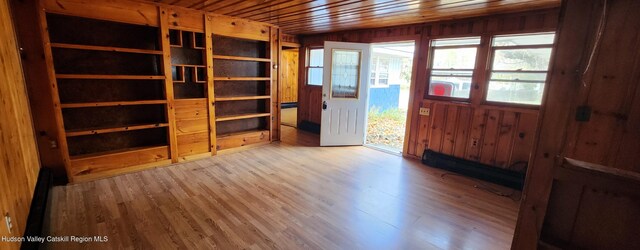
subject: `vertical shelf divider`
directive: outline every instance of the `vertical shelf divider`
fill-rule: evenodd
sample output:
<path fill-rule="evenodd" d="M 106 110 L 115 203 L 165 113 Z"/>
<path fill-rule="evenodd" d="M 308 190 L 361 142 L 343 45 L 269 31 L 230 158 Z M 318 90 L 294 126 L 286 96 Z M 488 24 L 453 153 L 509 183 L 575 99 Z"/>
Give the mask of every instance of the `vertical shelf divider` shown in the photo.
<path fill-rule="evenodd" d="M 164 7 L 159 7 L 160 17 L 160 43 L 163 53 L 162 60 L 165 77 L 165 97 L 167 101 L 166 110 L 169 126 L 168 133 L 169 131 L 170 158 L 173 163 L 178 162 L 178 156 L 175 115 L 174 108 L 174 93 L 173 86 L 172 67 L 171 62 L 169 24 L 168 10 Z"/>
<path fill-rule="evenodd" d="M 209 15 L 205 15 L 205 35 L 204 33 L 205 41 L 205 54 L 206 61 L 207 87 L 206 87 L 208 99 L 208 108 L 209 118 L 208 120 L 209 124 L 210 140 L 211 154 L 216 156 L 217 152 L 217 144 L 215 107 L 214 78 L 213 63 L 214 65 L 213 54 L 213 40 L 212 33 L 213 17 Z"/>

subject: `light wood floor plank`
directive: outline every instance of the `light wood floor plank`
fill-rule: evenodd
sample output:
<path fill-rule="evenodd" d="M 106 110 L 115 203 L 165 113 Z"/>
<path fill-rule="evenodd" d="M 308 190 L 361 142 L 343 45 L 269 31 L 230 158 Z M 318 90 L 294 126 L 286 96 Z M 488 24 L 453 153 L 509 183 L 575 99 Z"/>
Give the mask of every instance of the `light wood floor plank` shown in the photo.
<path fill-rule="evenodd" d="M 91 182 L 53 188 L 47 232 L 52 235 L 109 236 L 107 243 L 49 243 L 49 249 L 254 249 L 509 249 L 517 215 L 518 202 L 475 187 L 487 185 L 504 193 L 513 191 L 427 167 L 416 161 L 362 147 L 318 147 L 318 136 L 282 126 L 283 141 L 247 150 Z"/>

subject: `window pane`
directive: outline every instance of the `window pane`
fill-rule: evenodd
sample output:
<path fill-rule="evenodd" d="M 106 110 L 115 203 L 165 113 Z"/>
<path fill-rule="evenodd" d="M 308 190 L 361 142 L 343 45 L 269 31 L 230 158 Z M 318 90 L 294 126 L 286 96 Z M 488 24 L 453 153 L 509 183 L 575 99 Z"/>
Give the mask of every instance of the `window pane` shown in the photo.
<path fill-rule="evenodd" d="M 545 84 L 533 83 L 509 82 L 500 82 L 490 81 L 487 98 L 488 101 L 503 102 L 525 104 L 529 104 L 540 105 Z"/>
<path fill-rule="evenodd" d="M 554 33 L 547 33 L 543 34 L 538 34 L 518 35 L 502 36 L 498 36 L 494 37 L 493 42 L 493 47 L 504 46 L 512 46 L 535 45 L 549 45 L 553 44 L 554 39 L 555 35 Z"/>
<path fill-rule="evenodd" d="M 338 49 L 332 51 L 331 83 L 331 98 L 358 98 L 358 93 L 360 66 L 360 51 L 350 50 L 336 50 Z"/>
<path fill-rule="evenodd" d="M 469 98 L 470 94 L 471 84 L 472 78 L 468 77 L 442 77 L 432 76 L 430 80 L 429 89 L 429 95 L 434 96 L 441 96 L 463 98 Z"/>
<path fill-rule="evenodd" d="M 547 71 L 551 53 L 551 48 L 543 48 L 539 49 L 520 49 L 500 50 L 496 50 L 494 55 L 493 70 L 526 70 Z"/>
<path fill-rule="evenodd" d="M 538 81 L 544 83 L 546 80 L 547 73 L 523 73 L 517 72 L 519 73 L 513 72 L 492 72 L 491 77 L 492 80 L 512 80 L 533 81 Z"/>
<path fill-rule="evenodd" d="M 434 47 L 449 46 L 453 46 L 474 45 L 479 45 L 480 43 L 480 37 L 471 37 L 469 38 L 465 38 L 445 39 L 439 39 L 433 40 L 432 46 Z"/>
<path fill-rule="evenodd" d="M 324 49 L 310 49 L 309 57 L 309 66 L 314 67 L 322 67 L 323 65 Z"/>
<path fill-rule="evenodd" d="M 432 76 L 455 76 L 472 77 L 473 71 L 471 70 L 458 70 L 454 71 L 450 70 L 433 70 L 432 72 Z"/>
<path fill-rule="evenodd" d="M 321 86 L 322 85 L 323 77 L 323 68 L 309 68 L 308 77 L 308 85 L 317 85 Z"/>
<path fill-rule="evenodd" d="M 432 69 L 474 69 L 475 63 L 477 48 L 457 48 L 455 49 L 436 49 L 434 52 L 433 64 Z"/>

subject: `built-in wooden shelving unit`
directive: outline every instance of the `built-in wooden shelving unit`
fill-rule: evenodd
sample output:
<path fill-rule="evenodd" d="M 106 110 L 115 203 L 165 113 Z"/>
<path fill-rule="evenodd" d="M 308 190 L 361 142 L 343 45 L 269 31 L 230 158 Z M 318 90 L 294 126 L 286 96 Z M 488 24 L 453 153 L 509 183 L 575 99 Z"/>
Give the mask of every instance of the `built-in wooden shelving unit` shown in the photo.
<path fill-rule="evenodd" d="M 214 82 L 216 125 L 217 149 L 222 150 L 262 143 L 270 141 L 271 111 L 271 79 L 270 75 L 271 62 L 270 43 L 266 41 L 219 35 L 214 35 L 213 42 Z"/>
<path fill-rule="evenodd" d="M 204 33 L 191 31 L 177 30 L 171 29 L 169 33 L 171 48 L 171 58 L 172 76 L 174 89 L 177 144 L 177 152 L 180 159 L 186 159 L 195 155 L 211 156 L 210 119 L 215 119 L 209 116 L 208 95 L 208 90 L 210 87 L 207 80 L 206 45 L 206 41 Z"/>
<path fill-rule="evenodd" d="M 203 12 L 141 4 L 133 9 L 117 1 L 107 4 L 91 1 L 63 4 L 47 0 L 39 11 L 43 18 L 41 23 L 47 78 L 50 82 L 38 85 L 37 94 L 51 92 L 51 109 L 55 115 L 46 118 L 55 129 L 51 142 L 58 142 L 59 152 L 71 182 L 85 181 L 158 166 L 215 155 L 217 151 L 270 142 L 273 134 L 273 79 L 278 46 L 273 45 L 277 39 L 278 29 L 268 24 Z M 87 8 L 101 11 L 86 12 Z"/>
<path fill-rule="evenodd" d="M 65 148 L 70 165 L 68 171 L 71 177 L 85 178 L 116 166 L 124 168 L 138 165 L 164 162 L 170 159 L 169 153 L 158 152 L 157 148 L 168 148 L 168 122 L 166 114 L 167 102 L 163 85 L 165 78 L 161 68 L 163 54 L 158 41 L 159 29 L 154 27 L 96 20 L 48 13 L 46 18 L 50 43 L 52 66 L 55 72 L 57 98 L 60 102 L 60 117 L 66 139 L 61 145 Z M 150 148 L 155 154 L 151 157 L 133 157 L 142 151 L 147 153 Z"/>

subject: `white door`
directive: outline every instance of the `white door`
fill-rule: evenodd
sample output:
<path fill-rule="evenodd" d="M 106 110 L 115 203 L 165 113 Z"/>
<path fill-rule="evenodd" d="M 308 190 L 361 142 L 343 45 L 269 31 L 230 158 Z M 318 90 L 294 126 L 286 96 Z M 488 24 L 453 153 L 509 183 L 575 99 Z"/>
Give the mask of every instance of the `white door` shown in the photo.
<path fill-rule="evenodd" d="M 368 87 L 370 56 L 370 44 L 334 42 L 324 42 L 324 59 L 321 128 L 320 146 L 363 145 L 365 137 Z"/>

